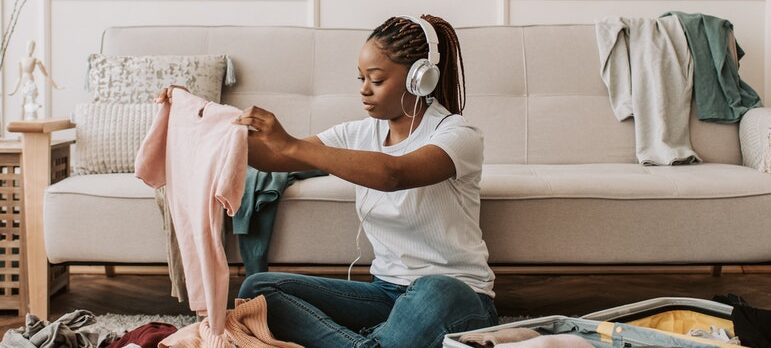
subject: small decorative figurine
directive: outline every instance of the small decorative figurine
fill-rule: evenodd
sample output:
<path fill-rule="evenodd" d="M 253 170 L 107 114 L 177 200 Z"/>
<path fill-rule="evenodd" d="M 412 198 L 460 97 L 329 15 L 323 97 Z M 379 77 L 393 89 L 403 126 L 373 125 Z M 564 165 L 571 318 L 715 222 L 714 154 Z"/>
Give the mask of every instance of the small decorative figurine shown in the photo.
<path fill-rule="evenodd" d="M 23 99 L 22 112 L 24 120 L 33 120 L 37 119 L 37 112 L 42 106 L 37 102 L 38 90 L 34 77 L 34 71 L 38 66 L 42 74 L 46 77 L 46 81 L 51 83 L 54 88 L 61 89 L 49 75 L 44 64 L 39 60 L 33 56 L 35 45 L 35 41 L 29 41 L 27 45 L 27 56 L 22 58 L 19 63 L 19 71 L 20 75 L 15 87 L 9 95 L 13 95 L 18 91 L 20 86 L 22 91 Z"/>

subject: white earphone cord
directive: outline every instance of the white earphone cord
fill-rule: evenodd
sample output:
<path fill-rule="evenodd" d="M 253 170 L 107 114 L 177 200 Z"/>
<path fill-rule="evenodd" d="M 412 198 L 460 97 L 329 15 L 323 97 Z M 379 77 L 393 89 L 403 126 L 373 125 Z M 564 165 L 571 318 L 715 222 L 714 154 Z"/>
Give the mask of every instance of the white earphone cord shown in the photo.
<path fill-rule="evenodd" d="M 347 274 L 347 280 L 350 282 L 352 269 L 356 262 L 359 261 L 362 255 L 359 241 L 361 233 L 363 229 L 363 223 L 380 200 L 388 194 L 385 191 L 372 205 L 367 211 L 367 213 L 361 218 L 355 240 L 356 244 L 357 256 L 349 266 Z M 414 123 L 420 97 L 416 97 L 416 99 L 413 110 L 413 114 L 410 116 L 405 113 L 406 116 L 412 119 L 407 140 L 402 156 L 406 154 L 413 130 Z M 365 188 L 366 192 L 362 198 L 362 208 L 370 191 L 370 190 Z"/>

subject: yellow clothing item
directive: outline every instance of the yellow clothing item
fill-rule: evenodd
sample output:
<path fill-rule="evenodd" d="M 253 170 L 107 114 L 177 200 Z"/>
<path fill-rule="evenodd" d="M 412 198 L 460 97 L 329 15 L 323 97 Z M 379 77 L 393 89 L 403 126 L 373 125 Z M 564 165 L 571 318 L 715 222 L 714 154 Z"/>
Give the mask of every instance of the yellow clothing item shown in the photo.
<path fill-rule="evenodd" d="M 732 321 L 688 310 L 673 310 L 671 311 L 663 312 L 627 323 L 627 324 L 642 327 L 656 329 L 669 332 L 687 335 L 690 330 L 695 329 L 701 329 L 709 332 L 710 326 L 715 326 L 724 329 L 733 333 L 733 325 Z"/>

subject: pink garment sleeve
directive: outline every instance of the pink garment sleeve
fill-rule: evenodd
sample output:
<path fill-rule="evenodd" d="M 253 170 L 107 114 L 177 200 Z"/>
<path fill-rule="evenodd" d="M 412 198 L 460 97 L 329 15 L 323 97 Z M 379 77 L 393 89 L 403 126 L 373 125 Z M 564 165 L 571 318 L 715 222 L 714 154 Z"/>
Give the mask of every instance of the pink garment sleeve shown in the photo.
<path fill-rule="evenodd" d="M 142 180 L 148 185 L 154 188 L 160 188 L 166 184 L 166 157 L 167 135 L 171 104 L 166 102 L 158 112 L 152 126 L 139 149 L 135 161 L 135 175 Z"/>
<path fill-rule="evenodd" d="M 241 128 L 236 130 L 236 135 L 231 138 L 232 144 L 228 147 L 230 150 L 226 157 L 225 163 L 218 175 L 217 182 L 215 189 L 215 196 L 217 200 L 225 209 L 229 217 L 234 216 L 240 207 L 245 188 L 245 184 L 248 162 L 248 153 L 247 131 L 245 127 L 235 126 Z"/>
<path fill-rule="evenodd" d="M 229 150 L 224 159 L 223 164 L 215 179 L 214 194 L 217 202 L 212 213 L 212 221 L 211 232 L 220 231 L 224 217 L 222 206 L 226 209 L 228 215 L 233 216 L 239 209 L 244 191 L 247 166 L 247 128 L 233 125 L 233 133 L 230 137 L 230 143 L 227 147 Z M 212 299 L 207 296 L 207 301 L 214 301 L 207 305 L 208 308 L 225 308 L 228 293 L 229 271 L 226 257 L 223 248 L 220 246 L 203 252 L 209 255 L 208 259 L 217 261 L 202 266 L 203 270 L 204 285 L 209 284 L 215 287 L 208 292 L 214 295 Z M 225 311 L 209 311 L 209 318 L 213 332 L 218 335 L 223 332 L 225 324 Z M 208 245 L 219 245 L 218 240 L 221 244 L 221 233 L 212 233 Z"/>

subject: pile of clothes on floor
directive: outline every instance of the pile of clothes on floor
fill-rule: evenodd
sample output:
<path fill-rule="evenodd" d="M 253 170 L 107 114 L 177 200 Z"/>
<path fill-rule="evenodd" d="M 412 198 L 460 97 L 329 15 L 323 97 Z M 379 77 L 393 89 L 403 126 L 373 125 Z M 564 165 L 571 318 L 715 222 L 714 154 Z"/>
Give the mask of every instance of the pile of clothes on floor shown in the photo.
<path fill-rule="evenodd" d="M 733 306 L 733 308 L 730 319 L 733 324 L 733 333 L 743 346 L 755 348 L 766 347 L 771 347 L 771 310 L 767 309 L 756 308 L 751 305 L 741 297 L 734 294 L 729 294 L 725 295 L 717 295 L 712 300 L 722 303 Z M 711 335 L 715 336 L 714 329 Z"/>
<path fill-rule="evenodd" d="M 92 312 L 85 310 L 77 310 L 64 315 L 52 322 L 43 321 L 31 314 L 27 314 L 25 326 L 7 331 L 0 342 L 0 348 L 220 348 L 246 347 L 263 348 L 302 348 L 292 343 L 275 340 L 267 327 L 267 304 L 263 295 L 250 300 L 236 299 L 236 307 L 226 313 L 225 331 L 223 335 L 214 335 L 207 317 L 195 323 L 179 328 L 171 324 L 159 322 L 151 322 L 121 333 L 114 332 L 97 324 L 96 316 Z"/>
<path fill-rule="evenodd" d="M 8 330 L 0 343 L 1 348 L 90 348 L 157 347 L 160 342 L 167 337 L 177 332 L 177 327 L 171 324 L 156 322 L 148 323 L 123 333 L 118 333 L 101 326 L 97 325 L 97 318 L 92 312 L 85 310 L 76 310 L 62 316 L 53 322 L 44 321 L 32 314 L 27 314 L 24 327 Z"/>

